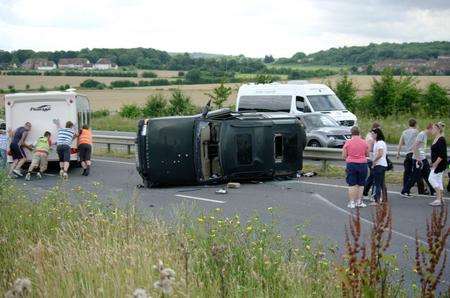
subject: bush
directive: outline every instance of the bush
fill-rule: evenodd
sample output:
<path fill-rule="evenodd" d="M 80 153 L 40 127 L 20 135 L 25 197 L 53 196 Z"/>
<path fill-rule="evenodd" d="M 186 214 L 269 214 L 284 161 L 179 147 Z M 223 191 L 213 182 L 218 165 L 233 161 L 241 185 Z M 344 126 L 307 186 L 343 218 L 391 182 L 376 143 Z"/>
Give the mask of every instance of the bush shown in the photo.
<path fill-rule="evenodd" d="M 147 78 L 156 78 L 157 76 L 157 74 L 153 72 L 149 71 L 144 71 L 142 75 L 142 77 Z"/>
<path fill-rule="evenodd" d="M 151 95 L 148 99 L 146 105 L 143 107 L 142 112 L 143 116 L 148 117 L 158 117 L 165 116 L 166 114 L 166 110 L 167 102 L 163 95 L 161 94 L 154 94 L 156 95 Z"/>
<path fill-rule="evenodd" d="M 40 73 L 36 71 L 32 70 L 14 70 L 12 71 L 8 71 L 4 73 L 7 75 L 36 75 L 40 75 Z"/>
<path fill-rule="evenodd" d="M 170 81 L 166 79 L 153 79 L 155 80 L 145 81 L 147 80 L 142 80 L 138 82 L 138 86 L 142 87 L 147 86 L 157 86 L 170 85 Z"/>
<path fill-rule="evenodd" d="M 94 71 L 74 70 L 67 70 L 69 71 L 65 71 L 65 75 L 68 76 L 84 76 L 103 77 L 137 77 L 137 72 L 133 71 Z"/>
<path fill-rule="evenodd" d="M 46 71 L 44 72 L 44 76 L 60 76 L 64 75 L 64 73 L 60 71 L 56 70 L 51 70 L 53 71 Z"/>
<path fill-rule="evenodd" d="M 422 105 L 425 112 L 431 115 L 436 116 L 445 116 L 450 117 L 450 100 L 445 89 L 436 83 L 431 83 L 427 88 L 422 98 Z"/>
<path fill-rule="evenodd" d="M 195 106 L 191 103 L 190 98 L 191 97 L 186 96 L 182 91 L 177 89 L 177 90 L 173 91 L 172 93 L 172 97 L 169 102 L 170 104 L 167 110 L 169 115 L 191 115 L 196 113 L 197 111 Z"/>
<path fill-rule="evenodd" d="M 182 71 L 179 71 L 178 73 L 178 77 L 182 77 L 186 74 Z"/>
<path fill-rule="evenodd" d="M 281 79 L 277 76 L 273 76 L 269 74 L 258 74 L 256 78 L 256 83 L 259 84 L 264 84 L 271 83 L 279 79 Z"/>
<path fill-rule="evenodd" d="M 346 74 L 337 82 L 335 89 L 334 87 L 334 91 L 336 94 L 343 102 L 346 106 L 346 108 L 353 111 L 355 108 L 356 96 L 356 92 L 357 90 L 352 80 L 348 78 L 350 77 Z"/>
<path fill-rule="evenodd" d="M 129 80 L 120 80 L 116 81 L 113 81 L 110 83 L 111 87 L 116 88 L 132 87 L 136 87 L 138 85 L 134 82 Z"/>
<path fill-rule="evenodd" d="M 47 91 L 47 88 L 42 85 L 41 85 L 38 90 L 39 91 L 43 92 Z"/>
<path fill-rule="evenodd" d="M 232 89 L 231 87 L 227 87 L 222 83 L 217 87 L 213 89 L 213 93 L 211 94 L 207 94 L 210 98 L 215 106 L 219 109 L 223 107 L 223 103 L 228 100 L 229 96 L 231 95 Z"/>
<path fill-rule="evenodd" d="M 16 89 L 15 89 L 14 85 L 8 85 L 8 92 L 11 93 L 16 93 Z"/>
<path fill-rule="evenodd" d="M 135 104 L 124 104 L 119 112 L 120 116 L 127 118 L 137 118 L 141 116 L 141 109 Z"/>
<path fill-rule="evenodd" d="M 64 91 L 70 88 L 70 85 L 68 84 L 64 84 L 66 85 L 61 85 L 55 89 L 59 89 L 60 91 Z"/>
<path fill-rule="evenodd" d="M 105 117 L 110 115 L 110 111 L 106 109 L 102 109 L 95 111 L 91 113 L 91 117 L 94 118 L 100 118 Z"/>
<path fill-rule="evenodd" d="M 185 77 L 187 82 L 193 84 L 200 83 L 201 81 L 201 71 L 197 69 L 190 70 L 192 71 L 187 72 L 186 77 Z"/>
<path fill-rule="evenodd" d="M 104 89 L 105 86 L 106 85 L 98 81 L 92 79 L 88 79 L 84 81 L 80 84 L 81 89 L 82 88 L 95 89 Z"/>

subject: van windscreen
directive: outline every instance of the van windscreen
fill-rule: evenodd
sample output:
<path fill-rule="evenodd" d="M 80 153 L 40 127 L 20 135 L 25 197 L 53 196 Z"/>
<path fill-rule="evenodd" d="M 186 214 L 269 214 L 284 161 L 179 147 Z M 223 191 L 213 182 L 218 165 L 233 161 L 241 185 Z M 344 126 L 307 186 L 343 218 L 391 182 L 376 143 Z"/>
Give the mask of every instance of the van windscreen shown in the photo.
<path fill-rule="evenodd" d="M 252 110 L 250 111 L 275 112 L 280 112 L 278 111 L 286 112 L 290 112 L 292 96 L 286 95 L 250 95 L 246 96 L 240 96 L 239 101 L 238 111 L 247 111 Z"/>
<path fill-rule="evenodd" d="M 339 98 L 336 95 L 332 94 L 327 94 L 329 95 L 311 95 L 307 96 L 308 99 L 310 103 L 314 110 L 315 111 L 325 111 L 342 110 L 346 110 L 346 108 Z"/>

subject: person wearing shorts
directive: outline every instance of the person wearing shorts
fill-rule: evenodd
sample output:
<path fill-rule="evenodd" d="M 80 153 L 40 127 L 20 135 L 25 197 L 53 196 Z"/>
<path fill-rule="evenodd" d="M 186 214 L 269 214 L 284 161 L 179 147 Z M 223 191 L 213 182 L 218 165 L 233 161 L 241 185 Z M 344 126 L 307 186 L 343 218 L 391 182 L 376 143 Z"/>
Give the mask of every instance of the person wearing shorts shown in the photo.
<path fill-rule="evenodd" d="M 57 153 L 59 158 L 60 170 L 60 176 L 64 179 L 68 179 L 68 170 L 70 165 L 71 145 L 74 139 L 79 134 L 76 134 L 73 128 L 74 124 L 70 121 L 66 122 L 65 128 L 61 128 L 60 124 L 59 119 L 55 119 L 54 122 L 58 127 L 57 144 Z"/>
<path fill-rule="evenodd" d="M 346 181 L 349 186 L 349 202 L 347 207 L 352 209 L 366 207 L 366 206 L 362 201 L 363 192 L 368 172 L 367 159 L 369 155 L 369 147 L 365 140 L 360 137 L 359 127 L 355 126 L 351 128 L 351 139 L 346 141 L 343 147 L 343 157 L 346 162 Z"/>
<path fill-rule="evenodd" d="M 434 206 L 443 206 L 443 174 L 447 166 L 447 146 L 443 131 L 446 124 L 439 122 L 433 125 L 433 134 L 435 137 L 430 149 L 431 149 L 431 163 L 432 161 L 431 169 L 428 180 L 435 190 L 436 192 L 436 199 L 429 205 Z"/>
<path fill-rule="evenodd" d="M 81 165 L 83 169 L 82 175 L 84 176 L 88 176 L 90 172 L 91 163 L 92 143 L 92 131 L 90 130 L 88 125 L 83 125 L 83 126 L 79 134 L 78 141 L 79 146 L 78 144 L 79 159 L 81 163 Z"/>
<path fill-rule="evenodd" d="M 15 174 L 16 176 L 23 177 L 21 170 L 22 167 L 27 160 L 26 155 L 23 148 L 27 148 L 32 151 L 32 147 L 25 143 L 28 133 L 31 129 L 31 122 L 26 122 L 24 126 L 17 128 L 15 131 L 11 131 L 11 135 L 12 139 L 10 145 L 10 152 L 12 156 L 13 160 L 9 173 L 9 175 Z"/>
<path fill-rule="evenodd" d="M 39 172 L 35 175 L 40 179 L 42 179 L 42 174 L 47 170 L 48 162 L 48 155 L 50 150 L 51 142 L 50 138 L 52 134 L 48 131 L 46 131 L 43 136 L 39 138 L 36 142 L 31 164 L 30 165 L 27 173 L 24 179 L 28 181 L 31 179 L 31 174 L 33 170 L 39 167 Z"/>

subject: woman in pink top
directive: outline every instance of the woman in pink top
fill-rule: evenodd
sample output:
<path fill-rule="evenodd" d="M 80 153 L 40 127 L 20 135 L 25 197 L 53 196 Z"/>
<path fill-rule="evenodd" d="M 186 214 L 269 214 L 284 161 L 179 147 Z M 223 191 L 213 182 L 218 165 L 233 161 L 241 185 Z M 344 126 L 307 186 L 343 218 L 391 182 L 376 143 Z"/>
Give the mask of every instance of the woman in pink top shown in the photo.
<path fill-rule="evenodd" d="M 365 207 L 367 206 L 361 200 L 366 179 L 368 171 L 367 158 L 369 154 L 369 150 L 367 142 L 360 137 L 359 127 L 355 126 L 351 128 L 351 139 L 346 142 L 343 147 L 343 157 L 347 163 L 346 168 L 346 181 L 349 186 L 349 199 L 348 208 Z"/>

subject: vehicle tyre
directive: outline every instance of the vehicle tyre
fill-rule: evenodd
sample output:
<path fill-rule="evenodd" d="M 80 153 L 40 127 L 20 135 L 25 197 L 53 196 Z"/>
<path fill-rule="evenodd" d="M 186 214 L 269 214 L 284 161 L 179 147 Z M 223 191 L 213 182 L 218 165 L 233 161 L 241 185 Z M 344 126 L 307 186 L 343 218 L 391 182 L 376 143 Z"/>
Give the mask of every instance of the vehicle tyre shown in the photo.
<path fill-rule="evenodd" d="M 315 140 L 311 140 L 308 144 L 309 147 L 322 147 L 321 143 L 319 141 Z"/>

